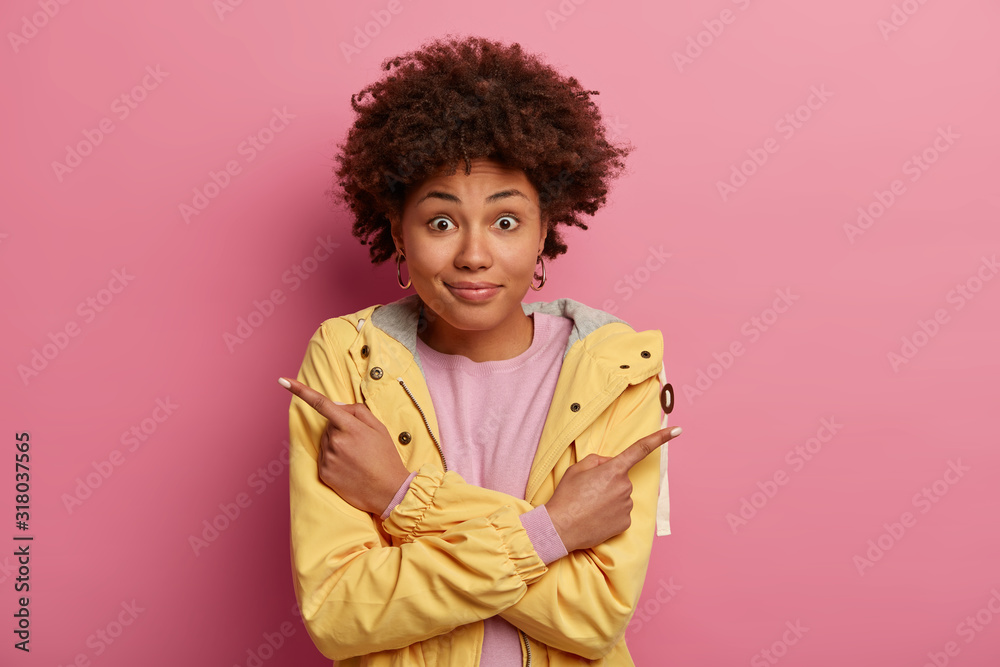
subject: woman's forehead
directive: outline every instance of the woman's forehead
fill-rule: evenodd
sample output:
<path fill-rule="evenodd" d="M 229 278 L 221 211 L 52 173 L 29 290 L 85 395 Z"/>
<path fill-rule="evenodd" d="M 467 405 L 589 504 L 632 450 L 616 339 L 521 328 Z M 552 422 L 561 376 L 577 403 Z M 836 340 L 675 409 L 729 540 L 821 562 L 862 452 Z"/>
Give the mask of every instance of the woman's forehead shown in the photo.
<path fill-rule="evenodd" d="M 425 199 L 428 193 L 439 190 L 453 194 L 464 192 L 485 192 L 485 196 L 493 195 L 495 189 L 513 189 L 523 194 L 529 199 L 535 199 L 539 195 L 523 170 L 509 166 L 488 158 L 471 159 L 471 172 L 466 174 L 463 163 L 451 166 L 442 166 L 420 183 L 410 186 L 406 199 L 409 205 Z"/>

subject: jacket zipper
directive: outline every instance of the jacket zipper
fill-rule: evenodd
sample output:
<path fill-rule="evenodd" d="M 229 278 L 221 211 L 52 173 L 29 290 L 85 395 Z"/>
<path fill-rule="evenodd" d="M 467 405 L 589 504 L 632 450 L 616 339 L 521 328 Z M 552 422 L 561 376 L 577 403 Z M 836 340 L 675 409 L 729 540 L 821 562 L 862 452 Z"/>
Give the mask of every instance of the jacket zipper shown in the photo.
<path fill-rule="evenodd" d="M 426 428 L 440 455 L 444 471 L 447 472 L 448 468 L 444 455 L 443 450 L 436 437 L 430 427 L 425 414 L 413 395 L 405 384 L 401 377 L 396 379 L 406 392 L 417 409 L 424 423 Z"/>
<path fill-rule="evenodd" d="M 442 447 L 430 427 L 424 412 L 415 398 L 401 377 L 396 379 L 409 397 L 417 409 L 433 442 L 439 453 L 445 473 L 448 470 Z M 527 636 L 523 631 L 518 630 L 522 638 L 526 653 L 526 667 L 531 667 L 531 650 L 529 641 Z"/>

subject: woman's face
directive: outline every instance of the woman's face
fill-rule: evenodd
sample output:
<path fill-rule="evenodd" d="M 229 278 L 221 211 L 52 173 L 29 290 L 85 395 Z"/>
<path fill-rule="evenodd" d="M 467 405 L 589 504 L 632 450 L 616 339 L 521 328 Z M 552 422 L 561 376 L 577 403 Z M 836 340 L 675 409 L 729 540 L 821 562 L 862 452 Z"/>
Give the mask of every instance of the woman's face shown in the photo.
<path fill-rule="evenodd" d="M 496 340 L 504 334 L 516 335 L 524 332 L 527 321 L 520 304 L 532 281 L 538 257 L 543 249 L 547 230 L 541 219 L 538 193 L 522 170 L 508 168 L 490 159 L 471 160 L 471 173 L 467 175 L 462 167 L 450 175 L 434 175 L 407 193 L 401 219 L 393 219 L 392 231 L 397 250 L 402 249 L 412 285 L 431 313 L 427 313 L 428 327 L 423 338 L 430 345 L 449 337 L 468 340 L 476 337 L 475 331 L 487 334 L 484 339 Z"/>

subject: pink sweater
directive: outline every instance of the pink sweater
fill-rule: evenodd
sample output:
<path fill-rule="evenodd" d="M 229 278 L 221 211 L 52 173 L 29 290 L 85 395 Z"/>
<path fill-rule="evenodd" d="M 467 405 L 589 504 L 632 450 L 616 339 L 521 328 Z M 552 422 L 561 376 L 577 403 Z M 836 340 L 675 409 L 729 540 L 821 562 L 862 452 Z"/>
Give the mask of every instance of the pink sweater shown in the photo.
<path fill-rule="evenodd" d="M 476 363 L 464 356 L 439 353 L 417 339 L 417 350 L 439 423 L 440 440 L 449 469 L 458 472 L 468 483 L 524 498 L 530 469 L 555 389 L 572 323 L 569 319 L 537 312 L 532 314 L 534 329 L 532 343 L 526 351 L 511 359 Z M 485 620 L 485 633 L 480 665 L 484 667 L 518 667 L 522 664 L 520 635 L 515 627 L 498 615 Z M 547 564 L 568 554 L 543 505 L 521 515 L 521 521 L 540 558 Z M 404 496 L 415 472 L 403 484 L 381 517 L 386 518 Z"/>

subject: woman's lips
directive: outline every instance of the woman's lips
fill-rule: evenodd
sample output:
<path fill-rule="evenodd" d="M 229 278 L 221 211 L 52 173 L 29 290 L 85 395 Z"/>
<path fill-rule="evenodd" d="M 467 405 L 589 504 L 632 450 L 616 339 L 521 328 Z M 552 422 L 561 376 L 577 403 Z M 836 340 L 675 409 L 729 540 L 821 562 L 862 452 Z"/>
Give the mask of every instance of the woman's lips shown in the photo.
<path fill-rule="evenodd" d="M 445 284 L 454 295 L 468 301 L 483 301 L 491 298 L 498 293 L 501 288 L 497 285 L 489 283 L 467 283 Z"/>

